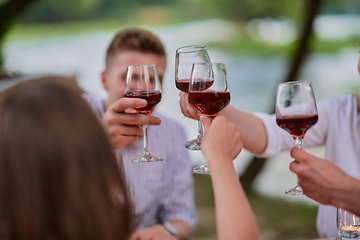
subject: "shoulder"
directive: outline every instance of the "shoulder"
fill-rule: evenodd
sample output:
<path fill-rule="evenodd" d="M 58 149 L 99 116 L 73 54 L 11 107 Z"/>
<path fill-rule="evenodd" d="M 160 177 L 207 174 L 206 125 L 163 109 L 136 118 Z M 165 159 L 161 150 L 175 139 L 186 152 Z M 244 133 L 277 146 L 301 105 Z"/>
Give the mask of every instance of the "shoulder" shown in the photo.
<path fill-rule="evenodd" d="M 81 94 L 82 98 L 87 102 L 90 104 L 92 104 L 96 105 L 99 101 L 99 100 L 95 98 L 95 97 L 90 94 L 86 93 L 82 93 L 84 94 Z"/>
<path fill-rule="evenodd" d="M 100 118 L 104 115 L 105 111 L 105 100 L 96 98 L 93 96 L 87 93 L 84 93 L 81 95 L 85 101 L 89 104 L 92 109 L 98 116 Z"/>

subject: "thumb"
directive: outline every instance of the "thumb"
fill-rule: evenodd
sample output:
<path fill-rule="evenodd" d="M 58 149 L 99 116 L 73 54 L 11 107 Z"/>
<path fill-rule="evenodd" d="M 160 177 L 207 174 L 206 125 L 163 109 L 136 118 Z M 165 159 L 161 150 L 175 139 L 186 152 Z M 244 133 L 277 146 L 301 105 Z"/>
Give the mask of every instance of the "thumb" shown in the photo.
<path fill-rule="evenodd" d="M 206 132 L 211 125 L 212 122 L 211 119 L 203 115 L 201 115 L 199 120 L 201 121 L 201 122 L 204 126 L 204 131 Z"/>
<path fill-rule="evenodd" d="M 111 105 L 111 108 L 116 112 L 124 112 L 126 109 L 131 108 L 143 107 L 147 105 L 147 101 L 143 99 L 135 98 L 121 98 Z"/>

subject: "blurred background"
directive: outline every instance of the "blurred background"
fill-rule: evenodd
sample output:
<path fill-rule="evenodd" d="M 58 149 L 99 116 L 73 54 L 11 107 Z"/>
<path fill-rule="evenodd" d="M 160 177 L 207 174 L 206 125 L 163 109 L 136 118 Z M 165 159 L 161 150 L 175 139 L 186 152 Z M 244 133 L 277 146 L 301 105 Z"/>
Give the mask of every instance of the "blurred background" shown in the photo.
<path fill-rule="evenodd" d="M 74 78 L 82 89 L 98 97 L 106 96 L 100 82 L 100 74 L 105 64 L 105 52 L 116 31 L 125 27 L 141 27 L 151 30 L 163 41 L 168 55 L 168 66 L 165 78 L 163 100 L 157 109 L 183 125 L 190 139 L 197 136 L 197 123 L 182 116 L 178 104 L 178 92 L 174 84 L 174 61 L 176 48 L 193 44 L 207 45 L 212 62 L 225 62 L 228 71 L 231 91 L 231 104 L 240 109 L 252 112 L 260 111 L 273 112 L 277 83 L 291 80 L 307 80 L 312 82 L 317 99 L 359 92 L 359 76 L 357 68 L 360 32 L 360 2 L 355 0 L 279 0 L 273 1 L 261 0 L 105 0 L 0 0 L 0 90 L 21 81 L 40 76 L 62 76 Z M 303 196 L 286 196 L 283 191 L 296 183 L 296 177 L 287 169 L 291 159 L 287 151 L 269 159 L 254 159 L 250 153 L 243 151 L 235 161 L 234 165 L 247 192 L 258 219 L 263 239 L 317 239 L 315 224 L 317 204 Z M 196 201 L 199 212 L 199 224 L 194 239 L 216 239 L 212 190 L 209 176 L 195 175 Z M 205 161 L 199 152 L 191 151 L 195 166 Z M 325 149 L 319 147 L 306 150 L 321 157 Z"/>

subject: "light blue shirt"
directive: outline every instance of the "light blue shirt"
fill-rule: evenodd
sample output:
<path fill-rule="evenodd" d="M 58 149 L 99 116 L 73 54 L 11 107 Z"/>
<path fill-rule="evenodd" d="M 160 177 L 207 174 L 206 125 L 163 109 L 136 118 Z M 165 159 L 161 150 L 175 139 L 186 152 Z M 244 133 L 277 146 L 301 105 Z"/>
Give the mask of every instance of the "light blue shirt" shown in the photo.
<path fill-rule="evenodd" d="M 188 151 L 185 147 L 186 137 L 184 129 L 176 122 L 154 112 L 154 116 L 161 118 L 161 125 L 157 126 L 148 126 L 148 139 L 150 150 L 153 155 L 165 159 L 161 162 L 149 163 L 132 163 L 131 161 L 141 155 L 143 151 L 143 139 L 115 151 L 116 157 L 118 161 L 122 161 L 134 204 L 137 220 L 137 230 L 152 226 L 156 222 L 163 223 L 169 220 L 179 219 L 186 221 L 194 230 L 197 220 L 193 192 L 192 163 Z M 96 99 L 87 94 L 82 95 L 87 101 L 95 112 L 99 119 L 105 114 L 105 101 Z"/>

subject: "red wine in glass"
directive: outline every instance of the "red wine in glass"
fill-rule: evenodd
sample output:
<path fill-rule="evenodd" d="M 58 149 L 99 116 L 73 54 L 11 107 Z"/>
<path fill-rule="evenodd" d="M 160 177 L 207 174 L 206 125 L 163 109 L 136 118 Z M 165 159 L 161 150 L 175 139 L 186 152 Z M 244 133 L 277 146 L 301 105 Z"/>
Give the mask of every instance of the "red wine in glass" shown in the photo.
<path fill-rule="evenodd" d="M 161 92 L 157 90 L 132 90 L 127 92 L 123 95 L 126 97 L 133 98 L 141 98 L 146 100 L 147 101 L 147 105 L 145 107 L 139 108 L 135 108 L 135 110 L 136 110 L 140 113 L 148 115 L 152 113 L 154 109 L 154 108 L 161 100 Z"/>
<path fill-rule="evenodd" d="M 183 92 L 189 92 L 189 85 L 193 63 L 209 63 L 210 59 L 206 47 L 202 45 L 189 45 L 191 46 L 186 46 L 176 49 L 175 64 L 175 84 L 178 89 Z M 202 137 L 203 129 L 202 125 L 200 121 L 198 121 L 198 135 L 196 139 L 189 140 L 185 145 L 186 148 L 190 150 L 201 150 L 201 141 Z"/>
<path fill-rule="evenodd" d="M 298 137 L 304 138 L 306 131 L 315 124 L 317 123 L 318 119 L 318 115 L 286 115 L 288 116 L 278 117 L 276 119 L 277 125 L 285 130 L 290 133 L 293 138 L 295 139 Z"/>
<path fill-rule="evenodd" d="M 208 79 L 210 80 L 203 81 L 199 81 L 195 82 L 193 88 L 199 91 L 203 91 L 207 89 L 213 85 L 214 80 Z M 188 93 L 189 89 L 190 79 L 182 79 L 180 80 L 176 80 L 176 86 L 180 91 Z"/>
<path fill-rule="evenodd" d="M 308 129 L 318 122 L 318 115 L 315 98 L 311 84 L 306 81 L 291 81 L 293 82 L 280 83 L 278 86 L 276 101 L 276 119 L 277 125 L 289 133 L 295 141 L 298 148 L 302 149 L 303 140 Z M 301 186 L 296 186 L 285 191 L 286 194 L 291 195 L 301 195 L 303 194 Z"/>
<path fill-rule="evenodd" d="M 155 65 L 137 65 L 133 66 L 128 66 L 126 76 L 126 81 L 124 95 L 125 97 L 134 98 L 139 98 L 147 100 L 147 105 L 139 108 L 134 108 L 138 113 L 147 115 L 151 114 L 155 107 L 161 100 L 161 87 L 159 77 Z M 135 163 L 145 163 L 163 161 L 163 159 L 155 156 L 151 154 L 148 142 L 148 130 L 147 125 L 142 125 L 143 131 L 143 142 L 144 146 L 142 155 L 131 162 Z"/>
<path fill-rule="evenodd" d="M 193 91 L 195 92 L 190 92 L 188 97 L 189 99 L 189 103 L 205 115 L 209 116 L 210 118 L 214 118 L 223 108 L 229 104 L 230 100 L 230 93 L 228 92 L 214 91 Z"/>
<path fill-rule="evenodd" d="M 229 86 L 226 69 L 224 64 L 220 63 L 194 63 L 192 70 L 191 79 L 189 87 L 188 100 L 189 104 L 199 111 L 201 113 L 213 119 L 217 116 L 220 111 L 230 103 L 230 93 Z M 193 173 L 202 174 L 210 174 L 210 169 L 206 163 L 193 169 Z"/>

